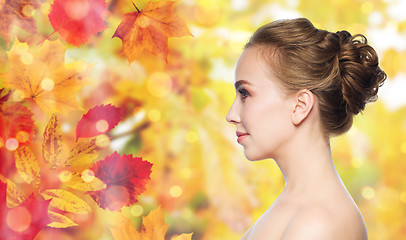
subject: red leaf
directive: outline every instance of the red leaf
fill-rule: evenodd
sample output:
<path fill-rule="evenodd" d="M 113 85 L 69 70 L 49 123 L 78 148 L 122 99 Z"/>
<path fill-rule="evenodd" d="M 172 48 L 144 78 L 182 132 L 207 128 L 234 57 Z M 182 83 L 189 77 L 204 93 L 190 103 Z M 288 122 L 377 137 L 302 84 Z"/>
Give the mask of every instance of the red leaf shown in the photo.
<path fill-rule="evenodd" d="M 8 150 L 3 146 L 4 147 L 0 147 L 0 175 L 2 175 L 7 178 L 14 175 L 16 172 L 15 163 L 15 159 L 14 152 L 11 152 Z"/>
<path fill-rule="evenodd" d="M 51 200 L 43 201 L 38 201 L 31 195 L 20 205 L 13 208 L 9 208 L 6 206 L 7 186 L 4 182 L 0 182 L 0 240 L 20 240 L 33 239 L 44 226 L 51 222 L 48 216 L 48 206 Z"/>
<path fill-rule="evenodd" d="M 0 105 L 0 143 L 2 140 L 4 145 L 7 141 L 7 140 L 12 138 L 18 141 L 18 145 L 28 145 L 32 141 L 34 134 L 34 122 L 32 118 L 33 114 L 29 109 L 20 103 L 11 103 L 7 102 Z M 0 145 L 1 148 L 1 142 Z"/>
<path fill-rule="evenodd" d="M 78 46 L 88 42 L 91 36 L 103 31 L 107 27 L 104 21 L 107 14 L 106 6 L 107 7 L 105 0 L 55 0 L 51 8 L 51 10 L 48 16 L 51 24 L 55 31 L 59 33 L 62 38 L 67 42 L 73 45 Z"/>
<path fill-rule="evenodd" d="M 110 105 L 100 105 L 93 108 L 88 111 L 82 118 L 78 123 L 76 129 L 76 140 L 81 137 L 86 138 L 95 136 L 109 131 L 117 125 L 121 120 L 121 110 L 118 108 L 109 104 Z"/>
<path fill-rule="evenodd" d="M 131 205 L 137 202 L 137 196 L 144 192 L 146 189 L 146 184 L 150 177 L 152 163 L 142 160 L 142 158 L 134 157 L 131 155 L 125 155 L 121 156 L 116 151 L 102 161 L 95 163 L 91 169 L 94 173 L 96 177 L 102 180 L 107 185 L 106 189 L 99 191 L 89 193 L 101 208 L 113 210 L 118 210 L 122 207 Z"/>

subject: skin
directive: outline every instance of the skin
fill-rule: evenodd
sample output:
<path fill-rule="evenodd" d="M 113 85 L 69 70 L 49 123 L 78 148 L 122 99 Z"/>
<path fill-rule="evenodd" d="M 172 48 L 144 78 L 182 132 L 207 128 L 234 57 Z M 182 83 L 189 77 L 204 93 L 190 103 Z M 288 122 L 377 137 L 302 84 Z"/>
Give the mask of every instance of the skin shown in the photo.
<path fill-rule="evenodd" d="M 348 192 L 335 168 L 330 149 L 329 138 L 323 134 L 318 106 L 318 99 L 311 91 L 304 89 L 294 93 L 289 93 L 266 64 L 257 47 L 250 47 L 242 53 L 238 61 L 235 74 L 237 95 L 226 118 L 228 122 L 235 125 L 237 131 L 249 134 L 240 143 L 244 148 L 244 153 L 248 160 L 252 161 L 273 158 L 278 165 L 285 180 L 285 186 L 282 192 L 269 208 L 252 226 L 241 239 L 298 240 L 316 240 L 320 239 L 341 240 L 361 240 L 368 239 L 366 228 L 363 218 L 357 206 Z"/>

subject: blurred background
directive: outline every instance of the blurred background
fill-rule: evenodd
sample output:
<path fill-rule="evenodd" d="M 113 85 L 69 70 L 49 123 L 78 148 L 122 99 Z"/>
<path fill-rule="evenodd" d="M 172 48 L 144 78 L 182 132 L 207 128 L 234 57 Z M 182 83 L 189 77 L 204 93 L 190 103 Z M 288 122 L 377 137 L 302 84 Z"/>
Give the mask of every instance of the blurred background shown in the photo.
<path fill-rule="evenodd" d="M 176 5 L 176 13 L 185 21 L 193 36 L 169 38 L 169 51 L 167 63 L 146 51 L 129 65 L 127 58 L 120 55 L 122 44 L 121 39 L 112 37 L 124 14 L 136 11 L 130 0 L 107 0 L 108 9 L 107 28 L 87 44 L 77 47 L 67 44 L 66 63 L 81 60 L 93 64 L 90 83 L 80 90 L 77 98 L 81 107 L 86 110 L 96 105 L 110 103 L 121 108 L 125 118 L 111 133 L 110 149 L 121 154 L 133 154 L 153 163 L 151 179 L 147 186 L 147 191 L 140 195 L 138 203 L 121 209 L 137 225 L 141 218 L 160 205 L 165 215 L 166 222 L 170 224 L 167 237 L 177 234 L 193 232 L 194 240 L 239 239 L 257 218 L 268 208 L 283 189 L 284 181 L 279 169 L 273 160 L 250 162 L 244 157 L 242 147 L 236 143 L 235 127 L 226 122 L 225 117 L 235 96 L 235 91 L 233 86 L 235 65 L 244 45 L 255 30 L 264 24 L 276 19 L 306 17 L 317 27 L 331 31 L 347 30 L 352 34 L 360 33 L 365 35 L 380 57 L 380 65 L 387 73 L 388 79 L 379 91 L 379 100 L 367 106 L 364 112 L 355 118 L 354 126 L 347 134 L 331 139 L 333 156 L 337 169 L 349 191 L 363 214 L 371 240 L 402 239 L 406 237 L 406 126 L 406 0 L 225 0 L 180 0 Z M 39 34 L 46 38 L 53 31 L 47 17 L 52 2 L 42 1 L 40 7 L 31 12 L 37 23 Z M 74 127 L 83 111 L 78 111 L 62 118 L 64 135 L 74 135 Z M 39 114 L 35 118 L 37 127 L 42 130 L 45 126 L 47 116 Z M 92 226 L 105 226 L 101 223 L 106 215 L 101 214 Z M 147 4 L 147 0 L 133 0 L 140 9 Z M 88 237 L 95 228 L 77 229 L 77 233 L 83 231 Z M 2 56 L 6 56 L 9 47 L 2 41 Z M 9 63 L 5 59 L 0 70 L 5 72 Z M 21 29 L 20 39 L 29 38 Z M 107 232 L 102 239 L 112 239 Z M 60 37 L 56 34 L 49 39 L 56 40 Z"/>

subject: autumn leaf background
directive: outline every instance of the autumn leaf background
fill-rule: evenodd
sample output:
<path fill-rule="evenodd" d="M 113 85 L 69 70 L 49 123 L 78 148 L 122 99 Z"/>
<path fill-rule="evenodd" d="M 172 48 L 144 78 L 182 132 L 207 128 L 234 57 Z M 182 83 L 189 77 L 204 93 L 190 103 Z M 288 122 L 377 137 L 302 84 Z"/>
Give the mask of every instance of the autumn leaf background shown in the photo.
<path fill-rule="evenodd" d="M 363 33 L 379 53 L 382 68 L 388 73 L 388 80 L 380 91 L 378 101 L 367 106 L 364 113 L 356 117 L 353 128 L 345 135 L 332 139 L 332 150 L 336 166 L 347 187 L 363 214 L 371 240 L 400 239 L 406 237 L 406 162 L 406 63 L 406 18 L 402 10 L 406 7 L 403 0 L 338 0 L 181 0 L 177 1 L 155 0 L 0 0 L 0 239 L 170 239 L 239 239 L 247 228 L 264 212 L 284 188 L 283 177 L 273 160 L 250 162 L 245 159 L 241 146 L 236 143 L 234 127 L 224 120 L 235 95 L 233 85 L 234 67 L 246 41 L 259 26 L 276 19 L 305 16 L 318 27 L 334 31 L 346 29 L 352 33 Z"/>

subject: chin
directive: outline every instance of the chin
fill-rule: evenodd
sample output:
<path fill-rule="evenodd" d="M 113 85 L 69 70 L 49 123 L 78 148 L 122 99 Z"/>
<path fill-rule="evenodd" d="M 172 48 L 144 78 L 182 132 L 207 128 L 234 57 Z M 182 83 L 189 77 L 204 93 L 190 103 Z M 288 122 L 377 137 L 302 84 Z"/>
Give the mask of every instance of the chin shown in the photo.
<path fill-rule="evenodd" d="M 268 146 L 264 148 L 250 148 L 245 146 L 244 149 L 244 154 L 246 158 L 250 161 L 256 161 L 268 159 L 273 159 L 275 154 L 274 148 L 272 146 Z"/>
<path fill-rule="evenodd" d="M 262 156 L 257 154 L 253 154 L 246 151 L 244 151 L 244 154 L 246 158 L 250 161 L 257 161 L 266 159 L 269 157 Z"/>

